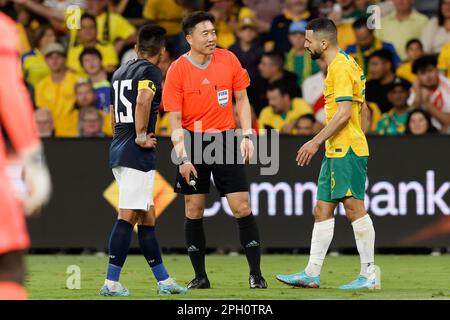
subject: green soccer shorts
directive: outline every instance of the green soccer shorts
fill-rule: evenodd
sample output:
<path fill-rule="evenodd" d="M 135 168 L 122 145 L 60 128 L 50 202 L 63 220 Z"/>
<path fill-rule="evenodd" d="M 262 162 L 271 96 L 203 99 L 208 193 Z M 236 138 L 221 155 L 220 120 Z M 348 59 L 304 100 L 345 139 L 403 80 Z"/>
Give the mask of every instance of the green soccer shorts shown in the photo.
<path fill-rule="evenodd" d="M 343 158 L 330 158 L 324 157 L 321 166 L 318 182 L 317 199 L 323 201 L 336 203 L 347 197 L 352 197 L 363 200 L 365 193 L 365 186 L 367 171 L 367 166 L 368 156 L 358 157 L 350 147 L 347 153 Z"/>

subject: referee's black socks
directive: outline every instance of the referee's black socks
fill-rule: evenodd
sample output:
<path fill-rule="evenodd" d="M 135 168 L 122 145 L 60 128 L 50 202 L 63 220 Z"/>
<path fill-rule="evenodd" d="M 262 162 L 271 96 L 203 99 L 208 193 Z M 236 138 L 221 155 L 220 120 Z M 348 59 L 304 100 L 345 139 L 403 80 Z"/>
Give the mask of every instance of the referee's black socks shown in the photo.
<path fill-rule="evenodd" d="M 236 219 L 239 227 L 240 239 L 241 244 L 245 251 L 250 270 L 250 274 L 255 275 L 261 275 L 260 264 L 260 258 L 261 254 L 260 245 L 260 241 L 258 228 L 256 222 L 252 213 L 248 216 L 241 218 Z"/>
<path fill-rule="evenodd" d="M 206 277 L 205 264 L 205 247 L 206 243 L 204 231 L 203 226 L 203 219 L 192 219 L 185 217 L 185 235 L 188 254 L 190 258 L 193 267 L 195 271 L 195 278 L 202 278 Z"/>

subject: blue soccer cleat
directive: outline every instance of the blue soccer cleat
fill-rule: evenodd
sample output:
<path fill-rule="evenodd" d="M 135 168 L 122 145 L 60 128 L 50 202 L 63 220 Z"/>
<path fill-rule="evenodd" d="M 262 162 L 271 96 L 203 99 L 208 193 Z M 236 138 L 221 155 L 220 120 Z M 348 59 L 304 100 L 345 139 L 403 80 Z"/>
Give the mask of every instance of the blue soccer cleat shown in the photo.
<path fill-rule="evenodd" d="M 170 279 L 168 285 L 167 283 L 163 284 L 162 282 L 159 282 L 158 285 L 157 293 L 160 295 L 164 295 L 181 294 L 186 294 L 188 290 L 188 289 L 177 284 L 174 279 Z"/>
<path fill-rule="evenodd" d="M 111 290 L 107 285 L 103 285 L 103 286 L 101 289 L 99 294 L 102 296 L 115 297 L 126 297 L 130 295 L 130 294 L 127 288 L 123 287 L 120 283 L 117 283 L 116 288 L 113 289 L 115 290 Z"/>
<path fill-rule="evenodd" d="M 374 275 L 369 277 L 369 278 L 363 275 L 359 275 L 357 279 L 345 285 L 340 286 L 339 289 L 346 290 L 370 289 L 378 289 L 380 288 L 377 282 L 377 280 L 375 274 Z"/>
<path fill-rule="evenodd" d="M 303 270 L 302 272 L 290 275 L 278 275 L 277 274 L 276 279 L 283 283 L 291 286 L 307 288 L 319 288 L 320 286 L 320 275 L 313 277 L 308 276 Z"/>

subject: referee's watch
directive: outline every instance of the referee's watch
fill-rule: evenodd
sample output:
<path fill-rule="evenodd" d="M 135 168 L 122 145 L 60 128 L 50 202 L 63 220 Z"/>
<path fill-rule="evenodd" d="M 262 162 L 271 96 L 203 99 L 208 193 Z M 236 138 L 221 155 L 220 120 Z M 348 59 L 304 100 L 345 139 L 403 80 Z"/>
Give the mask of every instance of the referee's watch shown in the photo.
<path fill-rule="evenodd" d="M 182 157 L 181 160 L 181 164 L 191 163 L 190 158 L 186 156 L 184 157 Z"/>

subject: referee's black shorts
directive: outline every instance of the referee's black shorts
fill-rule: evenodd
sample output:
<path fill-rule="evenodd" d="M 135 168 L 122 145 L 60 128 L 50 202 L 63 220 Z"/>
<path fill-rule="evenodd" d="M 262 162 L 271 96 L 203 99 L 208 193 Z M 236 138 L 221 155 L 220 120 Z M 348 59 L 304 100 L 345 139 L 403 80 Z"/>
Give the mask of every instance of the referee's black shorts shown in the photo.
<path fill-rule="evenodd" d="M 245 170 L 245 165 L 237 162 L 240 153 L 240 149 L 236 136 L 231 143 L 227 143 L 226 132 L 222 132 L 222 154 L 224 158 L 216 163 L 212 163 L 202 158 L 200 163 L 198 163 L 200 158 L 195 153 L 194 140 L 194 133 L 186 131 L 190 138 L 190 149 L 187 142 L 185 143 L 188 155 L 197 172 L 197 176 L 195 188 L 189 185 L 179 172 L 179 166 L 177 166 L 177 174 L 174 188 L 174 192 L 187 195 L 196 194 L 204 194 L 209 193 L 211 181 L 211 175 L 218 191 L 222 197 L 229 193 L 240 192 L 247 192 L 249 191 Z M 205 134 L 195 133 L 196 136 L 200 135 L 202 142 L 201 148 L 202 156 L 205 149 L 214 141 L 202 141 Z M 226 163 L 226 154 L 230 155 L 232 151 L 234 155 L 233 163 Z M 185 140 L 186 142 L 186 133 Z"/>

